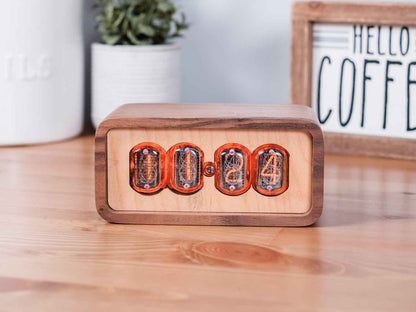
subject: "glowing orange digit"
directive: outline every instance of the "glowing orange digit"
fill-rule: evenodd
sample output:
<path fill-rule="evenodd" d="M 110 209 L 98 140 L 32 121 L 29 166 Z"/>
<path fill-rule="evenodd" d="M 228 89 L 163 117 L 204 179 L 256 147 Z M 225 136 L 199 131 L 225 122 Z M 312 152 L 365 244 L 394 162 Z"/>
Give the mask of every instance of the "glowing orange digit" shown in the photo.
<path fill-rule="evenodd" d="M 158 192 L 166 186 L 167 182 L 166 151 L 162 147 L 154 143 L 146 142 L 135 145 L 130 151 L 130 185 L 136 192 L 147 194 L 152 194 Z"/>
<path fill-rule="evenodd" d="M 254 189 L 260 194 L 268 196 L 275 196 L 283 193 L 289 188 L 289 152 L 281 146 L 276 144 L 264 144 L 255 149 L 252 154 L 252 169 L 253 175 L 252 184 Z"/>
<path fill-rule="evenodd" d="M 233 167 L 233 168 L 228 171 L 225 176 L 225 179 L 227 183 L 237 183 L 243 181 L 240 179 L 233 179 L 229 177 L 231 175 L 237 173 L 242 170 L 243 166 L 243 158 L 240 154 L 236 154 L 234 155 L 240 158 L 240 164 L 238 168 Z M 231 153 L 227 153 L 225 157 L 228 158 L 228 157 L 230 154 Z M 236 176 L 238 176 L 237 174 Z"/>
<path fill-rule="evenodd" d="M 153 165 L 152 162 L 152 158 L 150 154 L 148 154 L 147 153 L 145 162 L 146 172 L 146 179 L 148 180 L 152 180 L 152 169 Z"/>
<path fill-rule="evenodd" d="M 186 179 L 187 181 L 191 181 L 192 180 L 191 163 L 191 155 L 192 154 L 188 153 L 186 155 Z"/>
<path fill-rule="evenodd" d="M 203 167 L 204 153 L 199 147 L 191 143 L 182 142 L 174 145 L 168 150 L 169 174 L 168 185 L 171 189 L 184 194 L 190 194 L 200 190 L 203 186 Z"/>
<path fill-rule="evenodd" d="M 244 146 L 237 143 L 228 143 L 218 148 L 215 152 L 214 159 L 215 157 L 215 187 L 222 193 L 233 196 L 242 194 L 250 188 L 251 184 L 251 176 L 250 172 L 251 164 L 251 152 Z"/>
<path fill-rule="evenodd" d="M 271 155 L 265 165 L 262 169 L 260 175 L 264 177 L 271 177 L 272 179 L 272 184 L 275 185 L 279 177 L 278 170 L 278 161 L 277 156 L 278 155 L 274 154 L 272 155 Z M 267 168 L 272 169 L 268 172 L 265 172 L 269 169 Z"/>

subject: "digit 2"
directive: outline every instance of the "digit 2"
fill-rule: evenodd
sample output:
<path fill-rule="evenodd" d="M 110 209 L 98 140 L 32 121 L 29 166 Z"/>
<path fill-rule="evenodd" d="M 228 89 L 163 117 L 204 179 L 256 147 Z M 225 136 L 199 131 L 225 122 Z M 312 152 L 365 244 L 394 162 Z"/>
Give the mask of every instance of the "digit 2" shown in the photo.
<path fill-rule="evenodd" d="M 239 195 L 244 193 L 250 188 L 251 178 L 250 172 L 251 154 L 247 148 L 240 144 L 234 143 L 226 144 L 218 148 L 215 152 L 215 161 L 217 169 L 215 175 L 215 187 L 221 192 L 228 195 Z"/>

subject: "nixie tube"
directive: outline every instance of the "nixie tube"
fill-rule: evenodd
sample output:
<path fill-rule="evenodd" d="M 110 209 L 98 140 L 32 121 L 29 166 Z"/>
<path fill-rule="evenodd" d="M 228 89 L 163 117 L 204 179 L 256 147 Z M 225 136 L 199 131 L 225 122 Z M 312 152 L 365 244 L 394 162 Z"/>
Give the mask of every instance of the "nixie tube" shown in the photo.
<path fill-rule="evenodd" d="M 251 152 L 241 144 L 231 143 L 222 146 L 216 150 L 215 155 L 216 172 L 215 173 L 215 187 L 221 192 L 228 195 L 240 195 L 247 191 L 250 187 L 251 180 L 250 171 L 250 164 Z"/>
<path fill-rule="evenodd" d="M 167 181 L 166 151 L 162 147 L 154 143 L 140 143 L 132 148 L 130 152 L 130 185 L 136 192 L 147 194 L 152 194 L 157 192 L 166 187 Z"/>
<path fill-rule="evenodd" d="M 287 190 L 289 185 L 289 154 L 286 149 L 276 144 L 266 144 L 258 147 L 252 154 L 252 167 L 253 177 L 252 184 L 254 189 L 261 194 L 268 196 L 275 196 L 281 194 Z"/>
<path fill-rule="evenodd" d="M 168 187 L 180 193 L 187 194 L 194 193 L 203 187 L 203 168 L 204 154 L 202 150 L 194 144 L 188 143 L 179 143 L 171 147 L 168 152 L 169 172 Z"/>

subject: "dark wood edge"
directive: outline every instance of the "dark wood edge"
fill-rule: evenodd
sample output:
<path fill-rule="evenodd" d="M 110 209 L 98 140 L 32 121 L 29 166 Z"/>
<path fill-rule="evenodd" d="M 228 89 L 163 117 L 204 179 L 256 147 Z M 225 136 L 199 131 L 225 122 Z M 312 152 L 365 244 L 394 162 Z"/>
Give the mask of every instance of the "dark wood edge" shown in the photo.
<path fill-rule="evenodd" d="M 390 25 L 405 25 L 416 26 L 416 4 L 410 3 L 363 3 L 341 2 L 293 2 L 292 7 L 291 57 L 290 103 L 311 106 L 312 42 L 312 23 L 316 22 L 339 23 L 353 24 L 351 23 Z M 325 152 L 339 154 L 384 157 L 402 159 L 416 160 L 416 141 L 411 139 L 402 139 L 383 137 L 334 133 L 326 132 L 324 133 L 326 143 Z M 384 14 L 381 20 L 380 14 Z M 346 7 L 349 12 L 346 14 Z"/>
<path fill-rule="evenodd" d="M 107 186 L 107 161 L 106 156 L 108 131 L 112 129 L 147 128 L 167 128 L 161 123 L 156 123 L 151 120 L 124 119 L 120 120 L 109 118 L 101 123 L 96 132 L 95 145 L 95 164 L 96 208 L 99 214 L 106 220 L 113 223 L 136 224 L 216 225 L 276 226 L 306 226 L 315 223 L 321 215 L 323 206 L 323 135 L 319 126 L 315 121 L 308 119 L 278 119 L 221 119 L 223 120 L 198 118 L 198 126 L 195 126 L 195 121 L 191 120 L 172 119 L 168 120 L 172 128 L 178 127 L 185 128 L 192 123 L 194 128 L 215 129 L 221 128 L 228 129 L 267 129 L 304 130 L 309 132 L 312 138 L 312 157 L 313 161 L 312 176 L 313 180 L 312 189 L 311 207 L 309 211 L 303 214 L 243 213 L 199 213 L 177 212 L 155 212 L 121 211 L 114 210 L 108 205 Z"/>

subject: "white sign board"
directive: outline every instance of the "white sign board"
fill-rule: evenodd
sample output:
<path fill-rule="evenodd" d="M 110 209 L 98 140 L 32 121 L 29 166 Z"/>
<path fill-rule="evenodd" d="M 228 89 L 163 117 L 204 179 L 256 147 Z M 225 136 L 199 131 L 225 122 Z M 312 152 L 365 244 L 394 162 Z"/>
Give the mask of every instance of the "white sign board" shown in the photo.
<path fill-rule="evenodd" d="M 324 130 L 330 132 L 365 135 L 372 135 L 399 138 L 416 139 L 416 28 L 403 26 L 387 26 L 351 24 L 347 25 L 328 24 L 316 23 L 313 27 L 312 105 Z"/>

